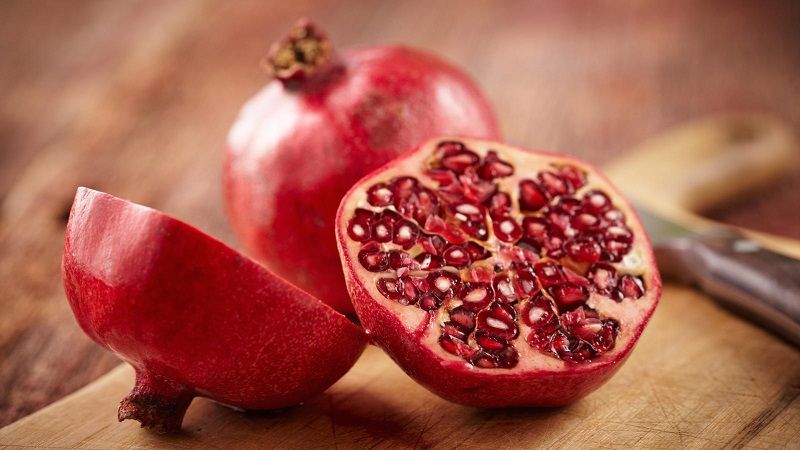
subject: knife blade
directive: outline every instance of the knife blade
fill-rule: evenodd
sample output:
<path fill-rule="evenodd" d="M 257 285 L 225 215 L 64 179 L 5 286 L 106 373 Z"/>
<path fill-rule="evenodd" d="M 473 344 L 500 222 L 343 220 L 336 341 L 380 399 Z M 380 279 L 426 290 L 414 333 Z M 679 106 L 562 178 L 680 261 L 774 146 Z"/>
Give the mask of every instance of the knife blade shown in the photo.
<path fill-rule="evenodd" d="M 743 235 L 731 227 L 719 226 L 696 232 L 658 214 L 641 204 L 633 204 L 653 244 L 659 269 L 668 278 L 697 286 L 720 303 L 743 317 L 779 335 L 794 345 L 800 347 L 800 261 L 762 247 L 759 243 Z"/>

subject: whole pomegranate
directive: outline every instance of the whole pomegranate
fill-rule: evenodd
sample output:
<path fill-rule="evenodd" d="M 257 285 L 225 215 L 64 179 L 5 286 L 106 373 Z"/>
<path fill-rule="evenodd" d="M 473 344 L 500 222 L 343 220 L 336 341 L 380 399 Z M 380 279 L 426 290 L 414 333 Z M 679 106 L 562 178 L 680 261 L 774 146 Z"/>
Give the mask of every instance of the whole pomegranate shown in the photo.
<path fill-rule="evenodd" d="M 371 337 L 413 378 L 444 399 L 477 407 L 554 406 L 570 403 L 597 388 L 617 370 L 629 354 L 653 312 L 660 297 L 661 283 L 649 241 L 630 204 L 589 164 L 560 154 L 524 151 L 492 142 L 446 137 L 428 142 L 360 180 L 342 200 L 337 216 L 337 238 L 348 287 L 361 322 Z"/>
<path fill-rule="evenodd" d="M 474 83 L 459 70 L 432 55 L 402 47 L 384 47 L 352 49 L 337 53 L 322 33 L 308 21 L 301 21 L 286 38 L 273 46 L 264 64 L 275 78 L 243 108 L 229 135 L 224 170 L 224 186 L 227 211 L 235 231 L 248 251 L 281 276 L 342 312 L 352 313 L 352 306 L 343 281 L 334 236 L 334 217 L 341 197 L 359 178 L 425 139 L 442 134 L 461 134 L 485 138 L 498 138 L 496 122 L 488 104 Z"/>
<path fill-rule="evenodd" d="M 89 189 L 79 188 L 67 226 L 62 268 L 65 289 L 76 319 L 88 336 L 132 365 L 136 372 L 136 385 L 119 407 L 119 420 L 136 419 L 144 426 L 170 432 L 179 430 L 185 412 L 194 396 L 203 396 L 237 408 L 262 410 L 292 406 L 325 390 L 349 370 L 365 348 L 367 339 L 362 330 L 336 311 L 200 231 L 159 212 Z"/>

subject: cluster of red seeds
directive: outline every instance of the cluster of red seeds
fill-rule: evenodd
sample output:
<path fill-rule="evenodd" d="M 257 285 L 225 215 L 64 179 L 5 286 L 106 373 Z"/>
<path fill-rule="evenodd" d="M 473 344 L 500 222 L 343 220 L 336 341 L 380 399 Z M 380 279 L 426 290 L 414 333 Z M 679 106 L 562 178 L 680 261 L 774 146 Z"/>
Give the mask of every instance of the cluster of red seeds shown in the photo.
<path fill-rule="evenodd" d="M 496 180 L 513 175 L 514 167 L 490 150 L 483 159 L 459 142 L 440 143 L 425 172 L 438 186 L 432 190 L 413 177 L 404 176 L 370 186 L 366 198 L 372 209 L 357 209 L 347 226 L 350 238 L 363 244 L 357 258 L 362 266 L 370 272 L 394 274 L 377 280 L 376 287 L 383 296 L 405 305 L 413 305 L 430 312 L 446 305 L 449 319 L 442 324 L 441 347 L 481 368 L 515 367 L 519 355 L 512 342 L 519 336 L 518 316 L 531 330 L 525 340 L 534 348 L 569 362 L 587 361 L 613 347 L 618 330 L 617 321 L 602 318 L 585 303 L 593 291 L 617 300 L 641 298 L 645 290 L 641 278 L 626 274 L 617 276 L 613 263 L 620 261 L 631 249 L 633 236 L 622 214 L 603 191 L 591 190 L 576 195 L 586 184 L 585 174 L 574 166 L 560 165 L 518 182 L 518 209 L 521 221 L 515 218 L 512 196 L 500 190 Z M 492 234 L 497 239 L 490 250 L 486 247 Z"/>

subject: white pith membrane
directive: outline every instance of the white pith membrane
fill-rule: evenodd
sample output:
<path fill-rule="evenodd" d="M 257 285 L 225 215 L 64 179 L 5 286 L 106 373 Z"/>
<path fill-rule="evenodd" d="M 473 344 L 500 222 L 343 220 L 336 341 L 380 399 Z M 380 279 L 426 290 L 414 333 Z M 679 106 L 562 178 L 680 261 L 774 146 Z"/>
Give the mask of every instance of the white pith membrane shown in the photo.
<path fill-rule="evenodd" d="M 587 366 L 600 363 L 625 350 L 654 304 L 657 281 L 651 249 L 640 224 L 628 211 L 629 207 L 607 181 L 579 161 L 560 155 L 522 151 L 491 142 L 449 138 L 431 142 L 361 184 L 346 197 L 339 225 L 345 250 L 360 281 L 374 300 L 397 316 L 410 334 L 417 335 L 425 345 L 445 361 L 465 364 L 476 369 L 509 372 L 556 369 L 564 365 Z M 544 206 L 529 205 L 524 212 L 520 207 L 520 190 L 533 184 L 546 193 L 544 186 L 560 186 L 564 194 L 545 194 Z M 562 216 L 563 231 L 552 229 L 541 240 L 520 229 L 526 224 L 536 231 L 536 218 L 555 211 Z M 404 208 L 400 192 L 416 192 L 409 204 L 419 206 L 422 187 L 437 195 L 438 207 L 422 211 Z M 605 263 L 614 269 L 617 288 L 604 290 L 600 278 Z M 591 243 L 588 252 L 575 251 L 570 241 L 595 240 L 601 248 L 599 256 Z M 509 208 L 498 207 L 491 197 L 502 192 L 510 196 Z M 397 280 L 404 280 L 397 294 L 387 295 L 376 286 L 394 286 Z M 436 248 L 434 236 L 465 242 Z M 542 275 L 556 267 L 558 282 L 548 283 Z M 593 209 L 604 202 L 592 191 L 602 191 L 612 205 Z M 440 258 L 442 268 L 424 268 L 425 264 Z M 463 204 L 459 197 L 468 191 L 472 200 Z M 412 182 L 402 177 L 414 177 L 419 187 L 408 189 Z M 456 274 L 459 288 L 447 290 Z M 489 258 L 479 257 L 478 248 L 487 250 Z M 485 223 L 485 233 L 473 224 L 481 222 Z M 391 251 L 394 255 L 395 269 L 389 265 Z M 494 300 L 480 302 L 486 292 Z M 441 272 L 447 276 L 427 276 L 433 272 Z M 509 276 L 510 284 L 501 282 L 502 276 Z M 584 213 L 599 219 L 592 229 L 593 220 Z"/>

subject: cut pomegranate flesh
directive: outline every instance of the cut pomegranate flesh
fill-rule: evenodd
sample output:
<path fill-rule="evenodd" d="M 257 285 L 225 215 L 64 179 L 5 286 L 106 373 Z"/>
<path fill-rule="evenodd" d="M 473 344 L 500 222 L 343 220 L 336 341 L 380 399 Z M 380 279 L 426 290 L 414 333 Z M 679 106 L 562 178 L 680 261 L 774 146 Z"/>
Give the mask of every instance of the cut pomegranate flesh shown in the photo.
<path fill-rule="evenodd" d="M 628 203 L 597 171 L 586 163 L 561 155 L 524 151 L 485 141 L 445 139 L 426 143 L 361 181 L 346 196 L 339 209 L 337 234 L 348 284 L 358 315 L 377 343 L 386 349 L 410 374 L 441 395 L 464 403 L 488 406 L 519 404 L 562 404 L 585 391 L 592 383 L 585 381 L 571 394 L 553 398 L 544 393 L 532 400 L 496 399 L 465 393 L 455 394 L 450 383 L 430 379 L 424 362 L 407 351 L 409 344 L 398 340 L 409 339 L 428 351 L 428 358 L 445 361 L 438 366 L 454 368 L 457 360 L 479 371 L 470 373 L 595 372 L 595 385 L 610 376 L 611 369 L 592 369 L 614 366 L 628 354 L 658 301 L 661 285 L 647 237 Z M 376 237 L 376 224 L 390 229 L 400 224 L 410 230 L 398 244 Z M 403 264 L 386 264 L 398 251 Z"/>
<path fill-rule="evenodd" d="M 136 385 L 120 405 L 118 419 L 136 419 L 144 426 L 164 432 L 179 431 L 185 410 L 195 396 L 204 396 L 235 408 L 259 410 L 293 406 L 325 390 L 349 370 L 368 343 L 364 332 L 336 311 L 201 231 L 158 212 L 97 191 L 79 187 L 67 225 L 62 267 L 65 291 L 77 321 L 88 336 L 132 365 L 136 372 Z M 371 253 L 366 262 L 383 266 Z"/>

